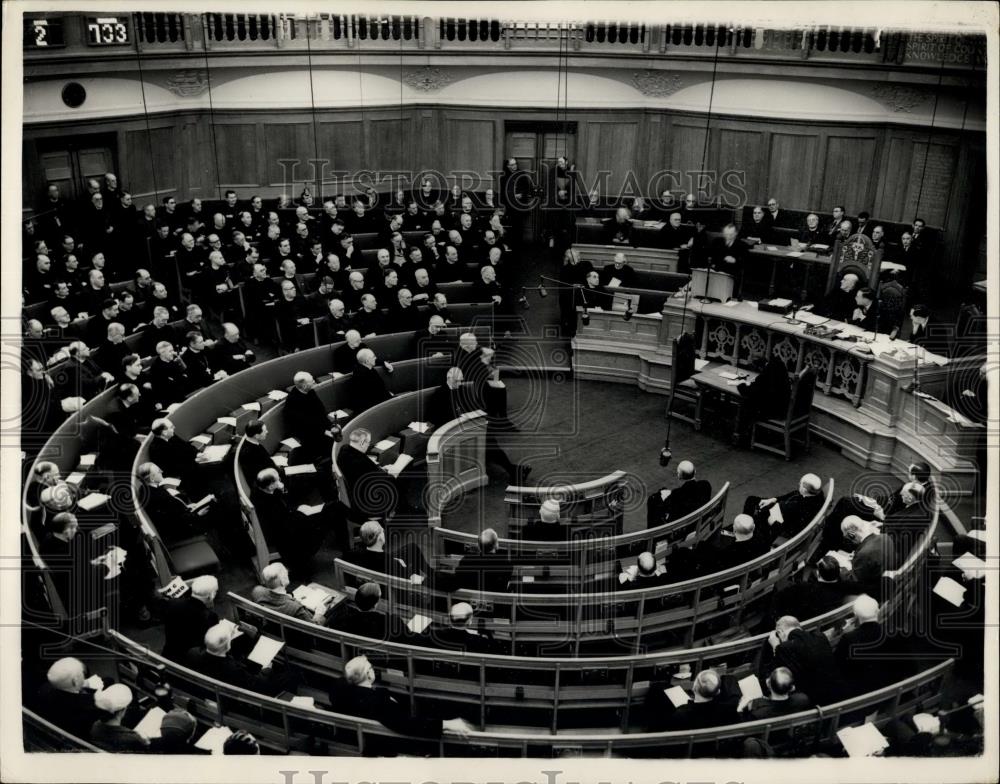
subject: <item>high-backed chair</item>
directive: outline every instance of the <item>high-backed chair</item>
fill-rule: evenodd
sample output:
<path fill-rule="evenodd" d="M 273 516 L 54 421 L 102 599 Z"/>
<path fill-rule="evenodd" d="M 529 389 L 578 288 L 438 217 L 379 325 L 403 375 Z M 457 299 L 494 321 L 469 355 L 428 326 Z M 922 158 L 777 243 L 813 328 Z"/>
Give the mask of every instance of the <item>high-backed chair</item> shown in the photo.
<path fill-rule="evenodd" d="M 788 409 L 784 417 L 758 420 L 753 423 L 751 435 L 751 447 L 760 449 L 784 456 L 786 460 L 791 460 L 793 439 L 796 433 L 804 430 L 804 444 L 807 452 L 810 444 L 809 421 L 815 387 L 815 372 L 810 368 L 806 368 L 798 373 L 793 383 Z M 782 437 L 783 449 L 758 439 L 764 432 L 777 434 Z"/>
<path fill-rule="evenodd" d="M 901 327 L 907 314 L 908 290 L 894 277 L 890 277 L 878 286 L 878 314 L 879 328 L 881 332 L 890 333 L 894 330 L 898 331 Z"/>
<path fill-rule="evenodd" d="M 701 408 L 703 391 L 689 378 L 694 373 L 695 345 L 694 334 L 685 333 L 672 341 L 673 352 L 671 370 L 671 385 L 667 408 L 667 417 L 672 416 L 693 425 L 696 430 L 701 429 Z M 689 404 L 692 408 L 690 415 L 676 410 L 677 404 Z"/>
<path fill-rule="evenodd" d="M 845 273 L 850 272 L 857 274 L 859 278 L 859 285 L 876 289 L 878 281 L 882 255 L 882 250 L 873 248 L 872 240 L 866 235 L 857 232 L 845 241 L 837 240 L 832 251 L 830 269 L 826 289 L 827 293 L 833 290 L 834 285 Z"/>

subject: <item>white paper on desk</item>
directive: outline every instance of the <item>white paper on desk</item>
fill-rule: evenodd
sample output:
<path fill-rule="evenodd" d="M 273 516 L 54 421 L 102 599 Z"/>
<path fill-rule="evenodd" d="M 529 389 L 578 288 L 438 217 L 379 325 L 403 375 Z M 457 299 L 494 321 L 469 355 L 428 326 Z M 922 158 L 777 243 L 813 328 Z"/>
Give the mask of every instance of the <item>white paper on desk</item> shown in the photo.
<path fill-rule="evenodd" d="M 292 592 L 292 596 L 297 600 L 305 607 L 314 613 L 326 604 L 330 595 L 320 589 L 306 585 L 300 585 Z"/>
<path fill-rule="evenodd" d="M 201 453 L 206 456 L 200 461 L 203 463 L 217 463 L 222 461 L 226 456 L 231 448 L 231 444 L 208 445 Z"/>
<path fill-rule="evenodd" d="M 760 698 L 764 697 L 760 684 L 759 678 L 755 675 L 750 675 L 738 681 L 738 685 L 740 689 L 742 696 L 748 700 Z"/>
<path fill-rule="evenodd" d="M 522 578 L 522 582 L 525 583 L 534 583 L 535 579 L 536 578 L 532 575 L 523 575 Z"/>
<path fill-rule="evenodd" d="M 736 300 L 730 300 L 725 303 L 724 304 L 725 307 L 735 307 L 740 304 L 740 302 Z"/>
<path fill-rule="evenodd" d="M 792 304 L 792 300 L 785 298 L 773 298 L 769 301 L 772 306 L 782 308 L 790 306 Z"/>
<path fill-rule="evenodd" d="M 892 270 L 904 272 L 908 269 L 905 265 L 890 261 L 880 261 L 880 270 Z"/>
<path fill-rule="evenodd" d="M 730 371 L 720 371 L 718 374 L 720 378 L 728 380 L 740 380 L 741 378 L 740 374 Z"/>
<path fill-rule="evenodd" d="M 852 555 L 841 550 L 832 550 L 825 553 L 837 560 L 839 566 L 844 569 L 851 569 L 853 561 L 852 560 Z"/>
<path fill-rule="evenodd" d="M 237 623 L 225 618 L 219 621 L 219 625 L 221 625 L 228 630 L 230 640 L 235 639 L 243 634 L 243 633 Z"/>
<path fill-rule="evenodd" d="M 146 714 L 141 721 L 135 725 L 134 730 L 148 739 L 152 739 L 161 737 L 160 727 L 162 719 L 166 714 L 164 710 L 158 706 L 154 706 Z"/>
<path fill-rule="evenodd" d="M 94 466 L 97 456 L 95 453 L 90 453 L 88 454 L 81 455 L 78 462 L 78 466 L 82 468 L 88 468 Z"/>
<path fill-rule="evenodd" d="M 301 445 L 300 442 L 294 438 L 291 437 L 284 439 L 280 442 L 281 446 L 282 446 L 290 450 L 298 449 Z"/>
<path fill-rule="evenodd" d="M 78 508 L 86 511 L 90 511 L 99 507 L 105 504 L 110 500 L 110 496 L 102 493 L 94 492 L 79 499 L 77 503 Z"/>
<path fill-rule="evenodd" d="M 800 310 L 796 312 L 796 318 L 806 324 L 811 325 L 815 325 L 823 323 L 829 319 L 815 314 L 809 311 Z"/>
<path fill-rule="evenodd" d="M 781 511 L 780 504 L 776 503 L 771 506 L 769 511 L 768 522 L 772 524 L 777 523 L 784 523 L 783 515 Z"/>
<path fill-rule="evenodd" d="M 258 639 L 254 648 L 247 657 L 247 660 L 259 664 L 262 668 L 268 666 L 274 659 L 284 646 L 284 642 L 262 635 Z"/>
<path fill-rule="evenodd" d="M 956 581 L 949 577 L 943 577 L 938 580 L 933 589 L 934 594 L 944 599 L 956 607 L 961 607 L 964 601 L 964 595 L 966 592 L 966 588 Z"/>
<path fill-rule="evenodd" d="M 303 464 L 285 467 L 285 476 L 291 476 L 303 474 L 315 474 L 317 471 L 316 466 L 310 463 L 308 464 Z"/>
<path fill-rule="evenodd" d="M 401 471 L 413 461 L 413 456 L 406 454 L 400 454 L 390 467 L 396 474 Z"/>
<path fill-rule="evenodd" d="M 195 744 L 197 748 L 209 751 L 213 754 L 222 754 L 225 742 L 234 732 L 229 728 L 224 726 L 211 728 L 203 734 Z"/>
<path fill-rule="evenodd" d="M 695 372 L 699 372 L 703 370 L 710 364 L 709 360 L 703 359 L 694 359 L 694 366 Z"/>
<path fill-rule="evenodd" d="M 952 561 L 953 565 L 959 568 L 963 573 L 967 579 L 978 579 L 985 576 L 988 564 L 971 552 L 968 552 Z"/>
<path fill-rule="evenodd" d="M 727 381 L 727 386 L 738 386 L 743 383 L 741 380 L 730 380 L 732 381 Z"/>
<path fill-rule="evenodd" d="M 272 460 L 277 467 L 281 468 L 285 468 L 288 464 L 288 455 L 286 454 L 279 453 L 272 456 Z"/>
<path fill-rule="evenodd" d="M 288 395 L 287 391 L 281 390 L 271 390 L 267 396 L 272 400 L 277 402 L 285 399 Z"/>
<path fill-rule="evenodd" d="M 802 251 L 788 251 L 785 255 L 792 258 L 798 258 L 804 255 Z"/>
<path fill-rule="evenodd" d="M 409 423 L 408 428 L 416 432 L 421 434 L 425 434 L 431 430 L 431 424 L 424 422 L 419 422 L 415 421 Z"/>
<path fill-rule="evenodd" d="M 72 472 L 65 480 L 66 483 L 76 487 L 80 486 L 85 478 L 85 473 L 81 472 Z"/>
<path fill-rule="evenodd" d="M 882 751 L 889 746 L 889 742 L 874 724 L 868 723 L 855 727 L 848 727 L 838 730 L 837 736 L 849 757 L 868 757 Z"/>
<path fill-rule="evenodd" d="M 324 508 L 324 504 L 311 505 L 303 504 L 297 507 L 297 511 L 304 515 L 309 516 L 319 513 Z"/>
<path fill-rule="evenodd" d="M 380 451 L 385 451 L 392 448 L 396 445 L 392 440 L 388 439 L 383 439 L 375 444 L 374 448 Z"/>
<path fill-rule="evenodd" d="M 196 445 L 206 446 L 211 443 L 212 439 L 211 435 L 205 434 L 200 434 L 200 435 L 193 437 L 190 441 L 191 444 Z"/>
<path fill-rule="evenodd" d="M 616 277 L 612 277 L 610 281 L 608 282 L 607 287 L 610 288 L 617 288 L 621 286 L 621 280 Z"/>
<path fill-rule="evenodd" d="M 254 402 L 248 403 L 243 404 L 241 408 L 245 411 L 250 411 L 261 412 L 261 404 L 255 401 Z"/>
<path fill-rule="evenodd" d="M 675 686 L 664 689 L 664 693 L 676 709 L 682 707 L 690 702 L 691 698 L 683 688 L 679 686 Z"/>
<path fill-rule="evenodd" d="M 313 697 L 296 695 L 291 697 L 290 703 L 302 707 L 311 708 L 315 708 L 315 701 Z"/>
<path fill-rule="evenodd" d="M 407 624 L 407 627 L 411 633 L 418 634 L 422 633 L 432 622 L 431 618 L 416 613 Z"/>
<path fill-rule="evenodd" d="M 227 425 L 233 427 L 237 427 L 237 421 L 235 417 L 229 416 L 225 416 L 221 417 L 218 417 L 216 421 L 221 424 Z"/>

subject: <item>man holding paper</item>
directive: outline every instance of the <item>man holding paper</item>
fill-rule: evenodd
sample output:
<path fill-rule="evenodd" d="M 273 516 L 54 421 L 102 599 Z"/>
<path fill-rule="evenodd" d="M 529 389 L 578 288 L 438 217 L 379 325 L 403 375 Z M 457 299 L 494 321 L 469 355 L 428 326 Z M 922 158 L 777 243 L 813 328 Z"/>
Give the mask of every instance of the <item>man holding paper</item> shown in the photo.
<path fill-rule="evenodd" d="M 282 643 L 262 635 L 246 660 L 238 660 L 231 652 L 232 640 L 236 634 L 236 626 L 219 623 L 205 633 L 202 647 L 189 652 L 186 658 L 185 666 L 211 678 L 245 689 L 271 695 L 275 695 L 293 685 L 294 679 L 290 673 L 277 673 L 273 666 L 274 657 L 281 648 Z"/>
<path fill-rule="evenodd" d="M 742 695 L 737 708 L 738 712 L 745 713 L 745 717 L 750 720 L 769 719 L 799 712 L 814 707 L 809 696 L 796 690 L 794 675 L 788 667 L 776 667 L 767 678 L 768 697 L 763 694 L 758 677 L 754 675 L 748 676 L 738 682 Z"/>
<path fill-rule="evenodd" d="M 286 615 L 306 621 L 317 623 L 323 623 L 327 608 L 326 602 L 321 604 L 312 612 L 286 590 L 290 582 L 288 570 L 281 562 L 275 562 L 264 568 L 261 574 L 263 585 L 254 586 L 251 593 L 251 599 L 258 604 Z"/>
<path fill-rule="evenodd" d="M 384 519 L 393 513 L 401 502 L 402 495 L 396 480 L 413 457 L 402 453 L 393 464 L 383 467 L 372 461 L 367 455 L 372 441 L 371 432 L 362 428 L 356 428 L 348 435 L 348 443 L 337 451 L 336 460 L 337 466 L 345 481 L 353 519 L 366 519 L 373 518 Z"/>
<path fill-rule="evenodd" d="M 755 496 L 748 497 L 744 505 L 744 512 L 751 515 L 760 530 L 768 533 L 767 538 L 770 543 L 779 535 L 789 538 L 796 535 L 812 520 L 822 507 L 824 501 L 821 478 L 812 472 L 802 476 L 796 490 L 781 496 L 762 499 Z"/>

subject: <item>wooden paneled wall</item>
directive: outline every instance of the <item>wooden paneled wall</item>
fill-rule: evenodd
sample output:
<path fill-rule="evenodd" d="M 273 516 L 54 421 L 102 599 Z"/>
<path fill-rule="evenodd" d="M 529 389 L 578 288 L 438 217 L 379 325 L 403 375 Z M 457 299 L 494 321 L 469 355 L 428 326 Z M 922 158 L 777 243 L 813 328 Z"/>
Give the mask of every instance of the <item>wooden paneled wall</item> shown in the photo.
<path fill-rule="evenodd" d="M 585 182 L 593 182 L 599 170 L 611 172 L 608 188 L 619 189 L 629 178 L 656 187 L 651 177 L 659 171 L 696 172 L 704 168 L 710 172 L 708 191 L 719 193 L 718 179 L 726 173 L 743 183 L 747 201 L 755 204 L 773 196 L 789 207 L 828 211 L 842 202 L 852 214 L 864 209 L 885 220 L 909 221 L 918 210 L 931 226 L 943 226 L 948 262 L 962 278 L 967 276 L 961 258 L 974 259 L 984 227 L 968 217 L 970 204 L 984 199 L 985 139 L 981 133 L 938 132 L 901 126 L 823 123 L 696 115 L 647 109 L 569 112 L 565 120 L 576 125 L 576 162 Z M 309 112 L 248 112 L 182 113 L 152 118 L 148 132 L 144 118 L 25 127 L 24 206 L 35 204 L 45 189 L 34 144 L 39 138 L 111 131 L 117 134 L 119 175 L 140 204 L 155 196 L 216 198 L 227 186 L 267 196 L 279 193 L 287 176 L 295 189 L 321 176 L 310 160 L 320 158 L 324 171 L 369 169 L 383 171 L 402 170 L 473 171 L 485 176 L 502 167 L 505 121 L 553 121 L 552 114 L 532 110 L 417 106 L 391 109 L 352 109 Z M 690 180 L 679 184 L 688 191 Z"/>

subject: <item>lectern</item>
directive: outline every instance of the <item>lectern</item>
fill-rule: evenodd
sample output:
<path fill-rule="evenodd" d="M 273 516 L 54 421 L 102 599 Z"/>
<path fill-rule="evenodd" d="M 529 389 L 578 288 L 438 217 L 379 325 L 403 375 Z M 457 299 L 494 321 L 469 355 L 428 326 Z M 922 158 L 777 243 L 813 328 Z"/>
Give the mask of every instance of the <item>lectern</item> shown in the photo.
<path fill-rule="evenodd" d="M 691 277 L 690 290 L 693 296 L 708 300 L 714 300 L 725 302 L 731 298 L 734 287 L 734 280 L 732 276 L 726 273 L 703 268 L 697 268 L 691 270 Z"/>

